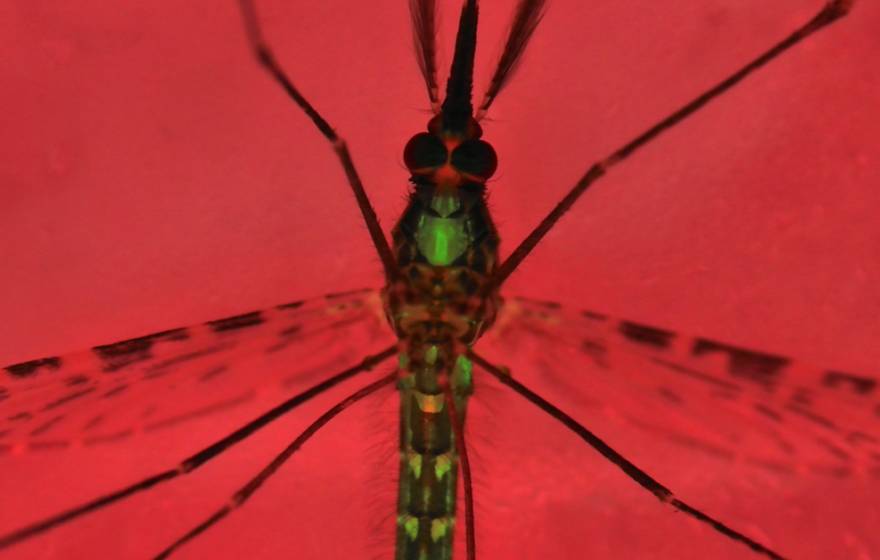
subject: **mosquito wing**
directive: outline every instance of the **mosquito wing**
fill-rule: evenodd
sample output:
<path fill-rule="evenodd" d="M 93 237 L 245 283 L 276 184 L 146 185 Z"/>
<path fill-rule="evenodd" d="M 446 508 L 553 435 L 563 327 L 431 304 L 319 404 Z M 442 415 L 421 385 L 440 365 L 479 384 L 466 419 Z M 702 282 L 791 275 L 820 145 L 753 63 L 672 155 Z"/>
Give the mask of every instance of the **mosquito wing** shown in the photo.
<path fill-rule="evenodd" d="M 0 384 L 0 450 L 8 452 L 43 450 L 78 445 L 97 445 L 129 437 L 139 432 L 161 430 L 187 420 L 219 412 L 255 398 L 259 390 L 317 381 L 361 358 L 365 351 L 391 342 L 390 332 L 381 325 L 381 310 L 376 292 L 363 291 L 280 305 L 270 309 L 246 313 L 185 328 L 172 329 L 116 343 L 97 346 L 88 351 L 28 361 L 5 367 Z"/>
<path fill-rule="evenodd" d="M 874 500 L 880 498 L 880 389 L 876 375 L 816 367 L 785 357 L 593 312 L 570 309 L 559 304 L 509 297 L 494 329 L 481 340 L 476 350 L 498 364 L 510 367 L 513 376 L 571 414 L 618 451 L 666 485 L 681 498 L 703 506 L 704 511 L 772 545 L 782 553 L 796 558 L 870 557 L 880 551 L 880 541 L 871 527 L 879 520 Z M 576 459 L 588 473 L 579 473 L 567 458 L 557 469 L 567 469 L 566 481 L 572 494 L 579 478 L 593 489 L 578 502 L 594 512 L 597 495 L 620 503 L 614 516 L 603 510 L 603 541 L 614 544 L 617 531 L 621 546 L 632 547 L 634 537 L 620 527 L 642 526 L 639 539 L 652 544 L 645 555 L 689 557 L 681 548 L 683 542 L 703 542 L 680 538 L 665 551 L 671 533 L 649 538 L 655 517 L 640 520 L 639 509 L 652 507 L 651 497 L 628 504 L 614 485 L 613 498 L 596 489 L 596 477 L 608 469 L 608 482 L 618 486 L 619 472 L 582 459 Z M 564 448 L 554 432 L 547 439 L 554 442 L 545 453 L 569 455 L 568 446 L 585 445 L 572 436 Z M 804 539 L 804 527 L 817 527 L 815 533 Z M 688 522 L 678 516 L 679 530 L 682 535 Z M 702 544 L 693 548 L 698 557 L 707 551 Z M 707 547 L 715 545 L 710 534 Z"/>

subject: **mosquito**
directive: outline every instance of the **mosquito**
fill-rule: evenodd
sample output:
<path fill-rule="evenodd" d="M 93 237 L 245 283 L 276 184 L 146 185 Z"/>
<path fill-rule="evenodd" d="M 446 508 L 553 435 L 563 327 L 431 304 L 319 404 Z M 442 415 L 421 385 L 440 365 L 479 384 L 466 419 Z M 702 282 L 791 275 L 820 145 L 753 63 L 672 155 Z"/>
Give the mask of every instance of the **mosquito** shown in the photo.
<path fill-rule="evenodd" d="M 110 401 L 139 389 L 141 384 L 197 370 L 200 380 L 223 378 L 233 357 L 246 362 L 256 352 L 267 356 L 289 351 L 305 362 L 309 359 L 295 341 L 304 336 L 327 337 L 353 324 L 359 337 L 375 342 L 375 311 L 380 309 L 396 340 L 284 401 L 172 467 L 61 513 L 3 534 L 0 548 L 10 547 L 197 470 L 294 409 L 357 375 L 396 362 L 395 368 L 331 406 L 221 506 L 154 556 L 168 558 L 239 512 L 308 441 L 359 401 L 395 385 L 400 393 L 395 559 L 452 559 L 456 534 L 464 537 L 466 558 L 476 558 L 478 549 L 475 497 L 465 419 L 477 374 L 489 375 L 571 432 L 647 493 L 758 557 L 783 558 L 785 553 L 682 497 L 616 449 L 613 443 L 522 382 L 519 373 L 494 362 L 481 349 L 480 340 L 495 330 L 511 341 L 528 334 L 531 340 L 554 339 L 605 369 L 624 363 L 633 372 L 644 362 L 696 381 L 695 393 L 710 387 L 741 416 L 741 405 L 776 422 L 786 414 L 799 417 L 812 437 L 827 421 L 805 394 L 794 389 L 783 398 L 787 412 L 762 404 L 760 393 L 784 384 L 794 367 L 790 359 L 587 311 L 571 316 L 551 302 L 500 296 L 506 281 L 588 189 L 647 144 L 804 39 L 848 14 L 853 2 L 838 0 L 827 3 L 814 17 L 757 58 L 608 155 L 589 165 L 583 176 L 507 258 L 499 258 L 499 237 L 486 202 L 487 185 L 498 166 L 486 115 L 510 79 L 548 7 L 543 0 L 520 0 L 515 10 L 505 46 L 489 86 L 477 104 L 472 91 L 479 12 L 478 0 L 464 0 L 459 17 L 453 59 L 445 89 L 439 85 L 435 43 L 437 14 L 433 0 L 410 1 L 418 63 L 433 113 L 423 130 L 411 136 L 403 152 L 411 183 L 408 205 L 387 240 L 344 139 L 297 88 L 264 33 L 253 1 L 240 1 L 246 36 L 259 64 L 309 118 L 337 155 L 386 278 L 381 291 L 330 295 L 318 301 L 293 301 L 272 308 L 96 347 L 82 354 L 42 358 L 6 367 L 9 384 L 0 393 L 11 409 L 5 436 L 19 430 L 35 437 L 52 431 L 59 423 L 82 422 L 88 430 L 104 421 L 100 416 L 51 413 L 97 397 Z M 868 464 L 878 442 L 861 414 L 866 401 L 859 402 L 841 436 L 851 448 L 830 448 L 857 465 Z M 874 379 L 834 370 L 810 370 L 800 376 L 818 385 L 840 389 L 846 397 L 870 395 Z M 50 378 L 62 375 L 70 392 L 47 402 L 44 397 Z M 704 437 L 681 442 L 712 451 L 712 440 L 725 426 L 710 426 Z M 759 435 L 783 449 L 793 444 L 769 428 Z M 749 457 L 769 468 L 789 468 L 779 457 Z M 128 435 L 122 431 L 82 439 L 86 445 Z M 675 428 L 659 423 L 642 427 L 675 437 Z M 140 422 L 147 429 L 157 429 L 179 417 Z M 651 380 L 628 379 L 643 390 L 656 390 Z M 621 391 L 620 380 L 603 382 L 607 391 Z M 683 395 L 666 391 L 665 399 L 682 399 Z"/>

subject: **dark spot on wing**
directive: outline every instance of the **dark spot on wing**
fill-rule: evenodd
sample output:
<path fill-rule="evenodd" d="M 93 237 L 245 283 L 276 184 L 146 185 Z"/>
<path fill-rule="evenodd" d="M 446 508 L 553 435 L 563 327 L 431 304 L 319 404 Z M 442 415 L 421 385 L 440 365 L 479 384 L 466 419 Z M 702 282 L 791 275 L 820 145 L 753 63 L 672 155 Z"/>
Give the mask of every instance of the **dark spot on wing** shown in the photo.
<path fill-rule="evenodd" d="M 228 371 L 228 367 L 224 365 L 220 365 L 209 370 L 202 374 L 199 378 L 199 382 L 206 382 L 223 373 Z"/>
<path fill-rule="evenodd" d="M 793 403 L 807 407 L 812 406 L 813 400 L 812 393 L 807 389 L 802 387 L 798 387 L 794 389 L 793 393 L 790 397 L 790 399 Z"/>
<path fill-rule="evenodd" d="M 10 397 L 9 391 L 5 387 L 0 387 L 0 402 Z"/>
<path fill-rule="evenodd" d="M 868 395 L 876 389 L 877 385 L 877 381 L 871 378 L 858 376 L 838 371 L 827 371 L 821 383 L 827 387 L 835 388 L 847 386 L 854 392 L 861 395 Z"/>
<path fill-rule="evenodd" d="M 796 455 L 796 447 L 789 441 L 779 435 L 775 431 L 768 434 L 774 441 L 779 448 L 784 452 L 789 455 Z"/>
<path fill-rule="evenodd" d="M 627 321 L 623 321 L 618 328 L 619 332 L 628 339 L 636 343 L 663 349 L 669 347 L 676 334 L 673 332 Z"/>
<path fill-rule="evenodd" d="M 837 431 L 838 427 L 830 419 L 798 406 L 787 406 L 787 410 L 791 411 L 807 419 L 820 426 L 833 431 Z"/>
<path fill-rule="evenodd" d="M 607 347 L 603 344 L 601 340 L 596 340 L 588 338 L 582 341 L 580 349 L 586 354 L 599 366 L 603 368 L 608 368 L 607 357 Z"/>
<path fill-rule="evenodd" d="M 114 433 L 98 435 L 99 436 L 91 436 L 83 439 L 83 443 L 88 446 L 91 445 L 115 442 L 124 439 L 133 435 L 133 431 L 130 429 L 126 429 Z"/>
<path fill-rule="evenodd" d="M 184 354 L 167 359 L 150 366 L 147 370 L 148 374 L 144 377 L 157 377 L 164 374 L 158 372 L 170 367 L 219 352 L 228 347 L 225 345 L 219 345 Z"/>
<path fill-rule="evenodd" d="M 29 412 L 23 411 L 8 417 L 7 416 L 7 420 L 13 422 L 23 421 L 27 421 L 33 418 L 33 415 Z"/>
<path fill-rule="evenodd" d="M 679 395 L 674 391 L 668 388 L 664 387 L 658 388 L 658 393 L 666 400 L 670 403 L 677 406 L 681 406 L 684 402 L 680 395 Z"/>
<path fill-rule="evenodd" d="M 588 310 L 584 310 L 580 313 L 586 318 L 594 320 L 603 321 L 607 320 L 608 316 L 600 313 Z"/>
<path fill-rule="evenodd" d="M 676 443 L 720 459 L 731 460 L 734 458 L 734 454 L 729 450 L 712 443 L 701 440 L 693 437 L 678 433 L 670 433 L 669 436 L 672 441 Z"/>
<path fill-rule="evenodd" d="M 129 385 L 125 384 L 112 388 L 102 395 L 102 398 L 110 398 L 120 394 L 126 390 L 127 390 L 128 386 Z"/>
<path fill-rule="evenodd" d="M 290 337 L 296 335 L 300 333 L 302 329 L 302 324 L 295 324 L 290 326 L 283 329 L 279 332 L 279 336 L 284 337 Z"/>
<path fill-rule="evenodd" d="M 792 466 L 782 463 L 754 457 L 747 458 L 747 462 L 755 466 L 769 470 L 781 474 L 793 474 L 794 470 Z"/>
<path fill-rule="evenodd" d="M 50 410 L 72 401 L 78 399 L 95 391 L 96 387 L 90 387 L 85 389 L 66 395 L 54 401 L 49 402 L 44 406 L 43 410 Z"/>
<path fill-rule="evenodd" d="M 99 414 L 91 419 L 84 425 L 83 430 L 89 430 L 93 429 L 99 425 L 104 422 L 105 418 L 103 414 Z"/>
<path fill-rule="evenodd" d="M 704 382 L 729 390 L 738 392 L 741 388 L 737 385 L 717 378 L 703 372 L 682 366 L 673 362 L 657 358 L 652 358 L 651 361 L 674 372 L 679 373 L 698 380 Z"/>
<path fill-rule="evenodd" d="M 276 306 L 276 309 L 283 310 L 296 309 L 300 307 L 305 303 L 304 300 L 294 301 L 289 303 L 281 304 Z"/>
<path fill-rule="evenodd" d="M 867 442 L 873 444 L 877 444 L 879 439 L 869 434 L 863 432 L 857 431 L 852 431 L 847 436 L 847 441 L 854 445 L 859 445 L 861 441 Z"/>
<path fill-rule="evenodd" d="M 206 325 L 215 332 L 222 332 L 247 328 L 262 324 L 264 320 L 260 311 L 252 312 L 207 322 Z"/>
<path fill-rule="evenodd" d="M 706 339 L 696 339 L 691 353 L 696 356 L 720 352 L 727 355 L 727 362 L 728 372 L 731 376 L 745 379 L 761 385 L 768 389 L 773 388 L 780 377 L 783 369 L 791 362 L 787 358 L 748 350 L 738 347 L 721 343 Z"/>
<path fill-rule="evenodd" d="M 65 415 L 59 415 L 54 417 L 33 429 L 29 434 L 32 437 L 40 435 L 46 432 L 63 419 Z"/>
<path fill-rule="evenodd" d="M 712 391 L 710 394 L 711 397 L 721 400 L 734 402 L 740 398 L 741 393 L 736 391 L 729 390 L 728 388 L 723 388 L 722 390 L 716 391 Z"/>
<path fill-rule="evenodd" d="M 84 384 L 89 382 L 89 377 L 84 375 L 76 375 L 70 377 L 65 380 L 65 384 L 68 386 L 75 386 Z"/>
<path fill-rule="evenodd" d="M 816 438 L 815 442 L 825 449 L 830 453 L 836 457 L 843 460 L 848 461 L 852 458 L 850 454 L 838 446 L 823 438 Z"/>
<path fill-rule="evenodd" d="M 55 370 L 59 369 L 61 364 L 61 359 L 56 356 L 37 359 L 8 366 L 4 368 L 12 377 L 28 377 L 37 373 L 40 369 Z"/>
<path fill-rule="evenodd" d="M 755 410 L 765 416 L 779 423 L 783 423 L 783 417 L 779 413 L 764 405 L 759 403 L 755 403 L 754 406 Z"/>
<path fill-rule="evenodd" d="M 104 372 L 113 372 L 132 364 L 152 358 L 151 349 L 156 341 L 173 341 L 186 340 L 189 336 L 186 328 L 181 328 L 159 332 L 106 345 L 96 346 L 91 350 L 104 362 Z"/>

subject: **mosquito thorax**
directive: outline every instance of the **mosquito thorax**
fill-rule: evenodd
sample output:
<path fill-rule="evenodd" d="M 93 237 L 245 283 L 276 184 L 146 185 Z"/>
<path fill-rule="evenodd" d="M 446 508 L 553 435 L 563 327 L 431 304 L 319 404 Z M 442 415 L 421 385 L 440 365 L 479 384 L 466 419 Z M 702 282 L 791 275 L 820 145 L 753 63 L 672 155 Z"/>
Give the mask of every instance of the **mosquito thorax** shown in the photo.
<path fill-rule="evenodd" d="M 498 236 L 486 206 L 485 183 L 497 168 L 497 156 L 490 144 L 481 139 L 482 129 L 473 117 L 462 131 L 444 128 L 442 112 L 430 121 L 427 131 L 416 134 L 409 140 L 404 151 L 404 160 L 411 174 L 412 189 L 407 207 L 393 231 L 393 249 L 401 272 L 399 280 L 385 290 L 386 310 L 390 324 L 403 339 L 414 336 L 471 343 L 493 322 L 497 305 L 496 296 L 486 292 L 485 287 L 497 261 Z"/>

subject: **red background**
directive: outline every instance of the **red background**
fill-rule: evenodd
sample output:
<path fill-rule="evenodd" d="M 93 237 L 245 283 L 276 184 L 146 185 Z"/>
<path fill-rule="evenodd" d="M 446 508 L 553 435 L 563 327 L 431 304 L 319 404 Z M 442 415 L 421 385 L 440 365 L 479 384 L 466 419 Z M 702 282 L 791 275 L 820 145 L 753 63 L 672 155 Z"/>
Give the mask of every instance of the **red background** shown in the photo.
<path fill-rule="evenodd" d="M 329 292 L 381 284 L 378 264 L 332 151 L 254 63 L 245 47 L 235 2 L 130 2 L 107 11 L 105 2 L 48 3 L 8 2 L 0 18 L 2 93 L 1 228 L 0 363 L 24 360 Z M 880 304 L 879 148 L 880 76 L 877 66 L 880 6 L 858 1 L 852 15 L 821 33 L 637 155 L 598 183 L 509 282 L 506 291 L 570 303 L 845 369 L 876 374 L 880 351 L 877 339 Z M 809 19 L 821 4 L 815 0 L 664 2 L 662 7 L 640 2 L 555 0 L 514 82 L 499 98 L 484 129 L 500 156 L 500 170 L 491 186 L 491 206 L 507 253 L 592 162 Z M 347 140 L 383 224 L 389 228 L 403 207 L 407 176 L 401 162 L 402 145 L 429 119 L 424 91 L 412 56 L 405 1 L 261 3 L 266 32 L 295 81 Z M 484 84 L 514 2 L 506 0 L 483 6 L 477 84 Z M 440 46 L 448 61 L 458 2 L 445 1 Z M 317 504 L 308 516 L 327 519 L 325 531 L 349 531 Z M 620 529 L 621 542 L 639 538 Z"/>

